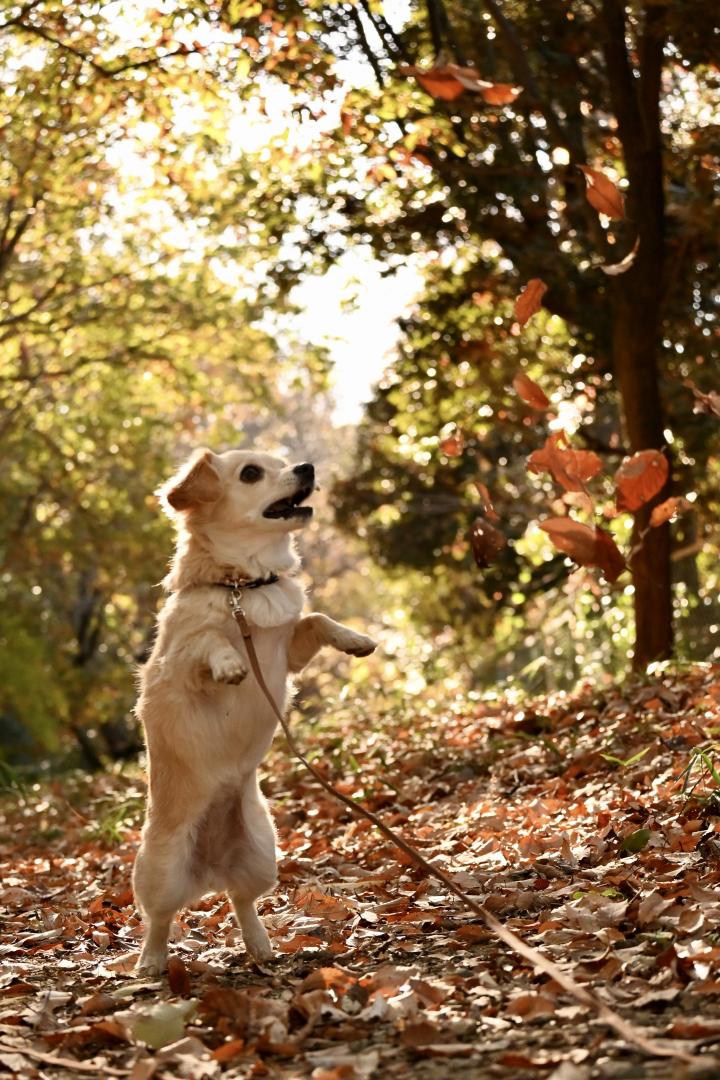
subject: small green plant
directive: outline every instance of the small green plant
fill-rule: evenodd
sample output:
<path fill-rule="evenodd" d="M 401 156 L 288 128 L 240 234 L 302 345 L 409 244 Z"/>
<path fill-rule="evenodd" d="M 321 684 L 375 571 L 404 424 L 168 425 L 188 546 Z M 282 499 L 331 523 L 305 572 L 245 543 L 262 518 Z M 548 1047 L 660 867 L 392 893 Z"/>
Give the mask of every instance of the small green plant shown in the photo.
<path fill-rule="evenodd" d="M 713 808 L 714 812 L 720 813 L 720 742 L 711 742 L 704 745 L 699 745 L 691 748 L 688 763 L 681 773 L 679 778 L 682 782 L 682 793 L 686 799 L 694 799 L 705 803 Z M 702 784 L 706 788 L 705 792 L 701 795 L 696 795 L 695 791 Z"/>

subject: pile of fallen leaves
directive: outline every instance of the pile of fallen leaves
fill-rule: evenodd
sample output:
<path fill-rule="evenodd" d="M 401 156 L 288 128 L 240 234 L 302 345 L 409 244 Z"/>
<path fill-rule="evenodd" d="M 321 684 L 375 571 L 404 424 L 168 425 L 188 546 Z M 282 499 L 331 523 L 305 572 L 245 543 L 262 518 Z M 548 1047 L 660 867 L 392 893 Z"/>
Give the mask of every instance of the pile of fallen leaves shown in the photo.
<path fill-rule="evenodd" d="M 75 777 L 9 790 L 3 800 L 0 839 L 3 860 L 0 998 L 0 1065 L 16 1076 L 299 1077 L 334 1080 L 381 1076 L 552 1077 L 556 1080 L 587 1080 L 591 1077 L 718 1076 L 712 1045 L 720 1042 L 720 666 L 663 674 L 654 683 L 557 695 L 519 704 L 427 694 L 367 719 L 350 710 L 335 716 L 335 727 L 300 736 L 328 777 L 381 816 L 513 930 L 653 1038 L 693 1056 L 693 1065 L 646 1058 L 607 1031 L 597 1018 L 496 941 L 472 914 L 374 831 L 324 794 L 288 755 L 280 738 L 267 765 L 265 785 L 274 807 L 282 853 L 279 887 L 260 904 L 278 956 L 263 970 L 248 960 L 224 895 L 208 897 L 197 909 L 182 911 L 173 929 L 169 979 L 151 980 L 132 974 L 141 932 L 129 885 L 142 808 L 142 778 L 136 769 L 91 779 Z"/>

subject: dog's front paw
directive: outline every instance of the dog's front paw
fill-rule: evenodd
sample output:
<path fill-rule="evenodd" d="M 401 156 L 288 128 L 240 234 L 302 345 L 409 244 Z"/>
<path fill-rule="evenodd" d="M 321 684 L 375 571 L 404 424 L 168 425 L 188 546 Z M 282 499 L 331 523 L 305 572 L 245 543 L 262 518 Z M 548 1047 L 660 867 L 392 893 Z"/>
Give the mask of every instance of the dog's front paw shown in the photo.
<path fill-rule="evenodd" d="M 364 657 L 370 655 L 375 651 L 377 645 L 369 636 L 355 633 L 347 635 L 338 645 L 339 649 L 349 655 L 360 657 Z"/>
<path fill-rule="evenodd" d="M 239 684 L 246 678 L 248 671 L 239 656 L 235 652 L 231 655 L 225 655 L 211 661 L 211 671 L 214 681 L 221 683 L 233 685 Z"/>
<path fill-rule="evenodd" d="M 274 951 L 267 932 L 263 926 L 259 923 L 255 926 L 251 927 L 243 926 L 243 938 L 246 950 L 249 956 L 258 963 L 262 963 L 270 961 L 274 955 Z"/>

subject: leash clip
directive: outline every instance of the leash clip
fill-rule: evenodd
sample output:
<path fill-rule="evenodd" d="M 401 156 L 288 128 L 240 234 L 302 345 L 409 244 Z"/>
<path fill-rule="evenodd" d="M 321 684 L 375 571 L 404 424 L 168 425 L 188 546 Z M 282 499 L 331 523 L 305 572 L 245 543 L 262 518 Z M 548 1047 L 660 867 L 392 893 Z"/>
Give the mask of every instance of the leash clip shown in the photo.
<path fill-rule="evenodd" d="M 234 586 L 229 592 L 228 596 L 230 609 L 233 617 L 240 627 L 241 632 L 243 637 L 246 641 L 251 638 L 251 631 L 242 602 L 242 587 L 238 586 Z"/>

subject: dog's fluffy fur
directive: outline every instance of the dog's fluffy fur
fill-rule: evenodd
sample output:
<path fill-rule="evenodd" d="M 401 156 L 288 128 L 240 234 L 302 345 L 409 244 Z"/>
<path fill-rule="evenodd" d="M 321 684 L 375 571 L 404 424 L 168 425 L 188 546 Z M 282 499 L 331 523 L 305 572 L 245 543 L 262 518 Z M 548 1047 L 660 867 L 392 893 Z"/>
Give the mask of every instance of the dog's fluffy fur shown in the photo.
<path fill-rule="evenodd" d="M 276 879 L 275 835 L 267 804 L 258 787 L 256 771 L 272 740 L 277 721 L 249 669 L 245 646 L 229 607 L 228 590 L 213 584 L 230 579 L 253 579 L 278 574 L 280 581 L 243 593 L 243 601 L 262 671 L 280 709 L 285 706 L 289 673 L 299 672 L 324 644 L 353 655 L 367 655 L 375 648 L 374 641 L 316 612 L 303 617 L 304 592 L 292 576 L 299 566 L 291 534 L 309 518 L 311 510 L 297 505 L 315 486 L 312 466 L 290 466 L 271 455 L 241 451 L 217 454 L 201 449 L 160 491 L 165 506 L 178 522 L 178 545 L 166 583 L 170 595 L 160 615 L 156 644 L 141 674 L 137 711 L 145 729 L 149 761 L 149 795 L 146 819 L 134 871 L 134 893 L 146 920 L 146 936 L 138 967 L 151 973 L 165 969 L 169 928 L 177 910 L 209 891 L 228 890 L 248 953 L 260 962 L 273 955 L 269 938 L 256 912 L 255 899 L 273 887 Z M 274 503 L 276 516 L 264 516 Z"/>

